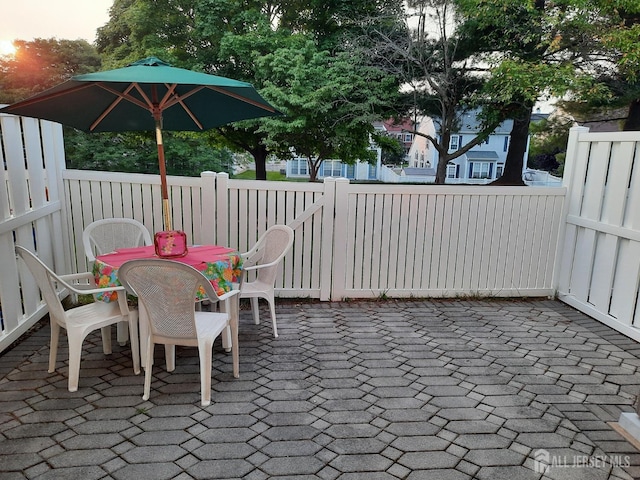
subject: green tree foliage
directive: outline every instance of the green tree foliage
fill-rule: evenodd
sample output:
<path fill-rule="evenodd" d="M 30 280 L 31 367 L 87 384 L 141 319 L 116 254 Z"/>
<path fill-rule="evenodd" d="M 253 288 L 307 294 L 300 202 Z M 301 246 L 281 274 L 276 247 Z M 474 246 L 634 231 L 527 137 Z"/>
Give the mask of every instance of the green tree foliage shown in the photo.
<path fill-rule="evenodd" d="M 15 40 L 16 53 L 12 56 L 0 56 L 0 102 L 9 104 L 26 98 L 49 88 L 68 79 L 74 75 L 88 73 L 100 70 L 101 60 L 95 48 L 84 40 L 59 40 L 53 39 L 36 39 L 32 41 Z"/>
<path fill-rule="evenodd" d="M 633 0 L 590 0 L 589 3 L 591 14 L 589 25 L 585 26 L 583 35 L 587 49 L 592 54 L 589 58 L 594 60 L 587 65 L 588 71 L 598 83 L 593 87 L 576 92 L 572 97 L 562 102 L 563 107 L 577 117 L 589 117 L 595 115 L 602 118 L 604 112 L 610 118 L 619 119 L 619 109 L 624 108 L 627 114 L 622 123 L 622 130 L 640 130 L 640 50 L 637 45 L 640 34 L 640 2 Z"/>
<path fill-rule="evenodd" d="M 523 158 L 526 148 L 532 109 L 537 101 L 551 95 L 560 97 L 567 94 L 572 98 L 588 97 L 602 99 L 605 89 L 594 82 L 594 77 L 611 75 L 619 78 L 619 73 L 637 71 L 639 57 L 636 46 L 639 30 L 634 24 L 640 9 L 640 2 L 625 0 L 531 0 L 516 2 L 509 0 L 457 0 L 463 19 L 462 27 L 482 52 L 478 59 L 490 66 L 491 75 L 482 93 L 492 107 L 508 110 L 514 124 L 503 177 L 496 184 L 520 184 Z"/>
<path fill-rule="evenodd" d="M 103 171 L 113 171 L 154 174 L 159 174 L 158 154 L 155 138 L 152 133 L 86 133 L 65 126 L 65 147 L 67 168 Z M 164 133 L 167 175 L 199 176 L 202 171 L 230 172 L 230 168 L 233 163 L 232 153 L 225 149 L 212 149 L 201 134 L 186 132 L 168 132 Z"/>
<path fill-rule="evenodd" d="M 264 89 L 268 76 L 258 71 L 270 64 L 259 59 L 283 49 L 295 48 L 295 35 L 308 34 L 319 51 L 328 51 L 329 55 L 338 57 L 340 50 L 344 50 L 345 34 L 355 28 L 355 19 L 376 14 L 401 5 L 400 0 L 358 1 L 303 2 L 294 0 L 266 1 L 234 0 L 116 0 L 110 12 L 110 22 L 98 31 L 97 47 L 106 57 L 105 63 L 111 67 L 153 54 L 180 67 L 194 69 L 250 82 L 277 107 L 281 107 L 276 100 L 269 97 L 275 82 L 271 82 L 269 92 Z M 256 164 L 256 178 L 266 179 L 266 161 L 274 144 L 268 140 L 270 119 L 258 119 L 228 125 L 210 133 L 212 139 L 236 149 L 244 149 L 253 156 Z M 368 130 L 362 129 L 349 132 L 368 140 Z M 358 109 L 356 99 L 347 99 L 344 103 Z M 339 139 L 328 137 L 325 142 L 334 144 L 343 143 Z M 290 115 L 286 120 L 294 124 L 299 120 Z M 379 90 L 378 85 L 365 85 L 361 87 Z M 366 91 L 358 94 L 358 99 L 366 97 Z M 286 90 L 287 84 L 280 84 L 278 88 Z M 341 134 L 336 128 L 334 134 Z"/>
<path fill-rule="evenodd" d="M 530 168 L 547 171 L 555 175 L 562 175 L 566 150 L 568 141 L 569 129 L 575 124 L 570 118 L 559 116 L 554 116 L 536 122 L 532 122 L 530 128 L 531 138 L 529 151 L 528 166 Z"/>
<path fill-rule="evenodd" d="M 325 159 L 339 159 L 345 163 L 354 163 L 358 160 L 375 162 L 375 152 L 370 149 L 370 138 L 375 135 L 373 124 L 394 100 L 399 88 L 394 78 L 384 74 L 381 70 L 364 66 L 359 58 L 343 53 L 333 55 L 325 50 L 318 50 L 315 43 L 301 35 L 299 41 L 258 59 L 258 71 L 264 86 L 263 92 L 280 107 L 286 116 L 267 119 L 263 127 L 267 133 L 267 144 L 278 157 L 300 156 L 307 160 L 311 181 L 316 180 L 319 167 Z"/>
<path fill-rule="evenodd" d="M 412 14 L 403 25 L 393 22 L 368 26 L 364 44 L 357 45 L 365 56 L 371 59 L 372 64 L 385 69 L 403 81 L 404 102 L 397 103 L 397 117 L 426 115 L 433 118 L 439 133 L 435 136 L 412 130 L 413 135 L 424 136 L 438 151 L 438 163 L 436 167 L 436 183 L 441 184 L 445 183 L 447 164 L 452 160 L 464 154 L 483 141 L 501 122 L 503 118 L 496 115 L 483 117 L 482 129 L 475 138 L 469 140 L 456 151 L 448 151 L 452 134 L 458 130 L 461 120 L 465 114 L 481 105 L 478 93 L 483 85 L 482 69 L 473 64 L 473 55 L 476 51 L 473 41 L 465 37 L 459 27 L 459 20 L 453 0 L 421 0 L 408 2 Z"/>

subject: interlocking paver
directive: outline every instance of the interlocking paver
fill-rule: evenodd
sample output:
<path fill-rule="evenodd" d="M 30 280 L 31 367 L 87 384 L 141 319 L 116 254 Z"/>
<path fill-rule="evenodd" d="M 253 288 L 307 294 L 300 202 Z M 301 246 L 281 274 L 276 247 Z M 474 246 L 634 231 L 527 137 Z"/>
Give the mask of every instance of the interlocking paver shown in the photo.
<path fill-rule="evenodd" d="M 204 479 L 389 480 L 543 479 L 535 470 L 535 453 L 543 450 L 554 456 L 591 458 L 599 452 L 626 461 L 616 468 L 550 468 L 544 479 L 628 480 L 640 472 L 640 454 L 606 422 L 616 421 L 622 411 L 631 411 L 640 377 L 640 345 L 560 303 L 547 300 L 485 300 L 439 299 L 336 303 L 278 301 L 280 337 L 274 339 L 268 322 L 255 326 L 247 309 L 241 312 L 241 378 L 232 379 L 230 357 L 215 344 L 211 407 L 201 408 L 198 357 L 194 349 L 178 348 L 176 371 L 165 372 L 161 349 L 157 349 L 151 399 L 141 400 L 143 377 L 132 374 L 129 349 L 114 342 L 114 354 L 102 355 L 99 334 L 91 334 L 85 342 L 79 392 L 67 392 L 66 348 L 62 340 L 56 373 L 46 373 L 48 326 L 34 330 L 21 342 L 0 357 L 0 478 L 97 478 L 130 479 L 149 478 Z"/>

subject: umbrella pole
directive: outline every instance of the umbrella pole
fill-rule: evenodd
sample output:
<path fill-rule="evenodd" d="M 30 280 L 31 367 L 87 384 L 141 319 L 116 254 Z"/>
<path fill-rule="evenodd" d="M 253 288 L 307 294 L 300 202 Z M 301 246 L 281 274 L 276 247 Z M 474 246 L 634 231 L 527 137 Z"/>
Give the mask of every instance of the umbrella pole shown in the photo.
<path fill-rule="evenodd" d="M 166 167 L 165 162 L 163 141 L 162 137 L 161 120 L 156 117 L 156 135 L 161 181 L 161 188 L 164 224 L 165 230 L 172 230 L 168 193 L 166 174 Z"/>

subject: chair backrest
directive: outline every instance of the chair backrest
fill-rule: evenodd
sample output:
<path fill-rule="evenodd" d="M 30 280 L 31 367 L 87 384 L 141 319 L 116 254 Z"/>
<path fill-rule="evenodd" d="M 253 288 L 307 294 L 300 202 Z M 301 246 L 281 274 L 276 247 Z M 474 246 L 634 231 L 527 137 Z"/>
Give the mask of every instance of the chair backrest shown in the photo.
<path fill-rule="evenodd" d="M 218 301 L 218 297 L 211 284 L 204 275 L 189 265 L 174 261 L 159 259 L 139 259 L 125 262 L 118 270 L 118 277 L 123 286 L 132 293 L 136 295 L 146 310 L 149 321 L 149 327 L 153 335 L 170 338 L 195 339 L 196 335 L 195 318 L 196 294 L 201 286 L 212 302 Z"/>
<path fill-rule="evenodd" d="M 286 225 L 274 225 L 268 229 L 259 239 L 246 260 L 249 265 L 261 265 L 273 263 L 270 267 L 261 268 L 256 271 L 256 279 L 267 284 L 274 284 L 277 273 L 278 264 L 291 248 L 293 244 L 294 236 L 294 232 L 292 228 Z"/>
<path fill-rule="evenodd" d="M 33 253 L 24 247 L 16 245 L 16 252 L 24 262 L 35 279 L 44 300 L 48 308 L 50 319 L 60 325 L 66 328 L 66 314 L 55 287 L 56 283 L 63 284 L 59 277 Z"/>
<path fill-rule="evenodd" d="M 146 245 L 152 245 L 152 240 L 149 232 L 144 225 L 136 220 L 128 218 L 110 218 L 95 221 L 88 225 L 83 232 L 83 243 L 86 255 L 89 261 L 94 261 L 96 256 L 112 252 L 119 248 L 123 248 L 136 247 Z"/>

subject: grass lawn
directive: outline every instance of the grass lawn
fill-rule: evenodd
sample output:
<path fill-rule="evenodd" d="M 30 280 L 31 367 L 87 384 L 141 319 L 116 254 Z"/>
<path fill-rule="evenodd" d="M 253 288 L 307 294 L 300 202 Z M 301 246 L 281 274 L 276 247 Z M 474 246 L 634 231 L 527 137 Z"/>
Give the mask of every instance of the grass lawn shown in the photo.
<path fill-rule="evenodd" d="M 281 181 L 304 182 L 308 182 L 308 178 L 288 178 L 284 175 L 278 172 L 267 171 L 267 181 Z M 255 180 L 255 171 L 251 170 L 247 170 L 239 174 L 231 176 L 230 178 L 243 180 Z"/>

